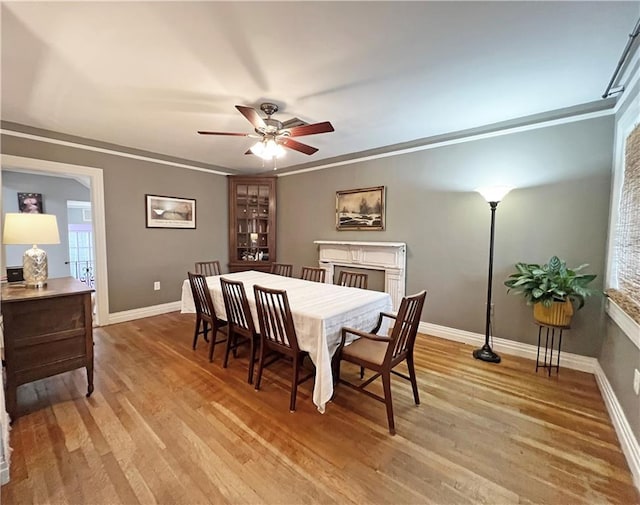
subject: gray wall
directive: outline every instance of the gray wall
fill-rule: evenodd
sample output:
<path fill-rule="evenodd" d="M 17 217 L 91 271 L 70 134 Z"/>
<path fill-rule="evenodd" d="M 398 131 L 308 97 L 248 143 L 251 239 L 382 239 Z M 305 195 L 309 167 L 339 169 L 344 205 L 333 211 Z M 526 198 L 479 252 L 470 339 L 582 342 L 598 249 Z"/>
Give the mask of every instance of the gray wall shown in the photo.
<path fill-rule="evenodd" d="M 108 276 L 109 288 L 109 308 L 111 313 L 180 300 L 182 282 L 197 260 L 219 259 L 222 265 L 227 264 L 227 184 L 224 176 L 68 147 L 8 136 L 1 136 L 3 154 L 35 158 L 103 169 L 104 173 Z M 145 224 L 145 193 L 197 199 L 196 230 L 166 229 L 146 229 Z M 153 281 L 161 281 L 161 291 L 153 291 Z"/>
<path fill-rule="evenodd" d="M 606 330 L 602 348 L 598 357 L 601 366 L 623 410 L 629 424 L 637 440 L 640 440 L 640 400 L 633 390 L 633 374 L 634 368 L 640 369 L 640 351 L 631 340 L 611 319 L 607 316 Z"/>
<path fill-rule="evenodd" d="M 64 263 L 69 260 L 68 247 L 67 222 L 67 200 L 90 201 L 90 190 L 78 182 L 68 178 L 47 176 L 14 172 L 4 170 L 2 182 L 2 213 L 19 213 L 17 197 L 18 192 L 42 193 L 43 197 L 43 213 L 56 215 L 59 232 L 61 241 L 59 245 L 40 245 L 47 252 L 49 278 L 70 276 L 69 265 Z M 6 245 L 3 266 L 3 275 L 5 265 L 12 266 L 21 266 L 23 253 L 29 247 L 20 245 Z"/>
<path fill-rule="evenodd" d="M 407 292 L 412 293 L 424 288 L 429 290 L 421 321 L 484 334 L 490 217 L 489 206 L 473 188 L 500 183 L 514 185 L 517 189 L 508 194 L 497 210 L 494 270 L 495 336 L 532 344 L 537 342 L 537 329 L 532 323 L 531 310 L 520 297 L 508 295 L 502 283 L 518 261 L 546 262 L 554 253 L 566 259 L 570 266 L 590 263 L 590 271 L 598 275 L 596 287 L 602 287 L 607 229 L 613 137 L 613 117 L 609 116 L 464 143 L 280 178 L 278 182 L 278 241 L 279 261 L 299 265 L 317 264 L 318 255 L 314 240 L 321 239 L 387 241 L 407 242 Z M 386 230 L 381 232 L 339 232 L 335 230 L 335 191 L 380 185 L 387 186 Z M 602 298 L 592 298 L 577 315 L 563 345 L 563 350 L 594 357 L 602 345 Z"/>
<path fill-rule="evenodd" d="M 635 435 L 636 440 L 640 440 L 640 397 L 633 392 L 633 369 L 640 369 L 640 349 L 633 344 L 631 339 L 606 315 L 606 331 L 602 347 L 598 356 L 602 368 L 616 396 Z M 617 122 L 627 110 L 632 100 L 640 95 L 640 83 L 636 85 L 630 92 L 629 97 L 616 115 Z"/>

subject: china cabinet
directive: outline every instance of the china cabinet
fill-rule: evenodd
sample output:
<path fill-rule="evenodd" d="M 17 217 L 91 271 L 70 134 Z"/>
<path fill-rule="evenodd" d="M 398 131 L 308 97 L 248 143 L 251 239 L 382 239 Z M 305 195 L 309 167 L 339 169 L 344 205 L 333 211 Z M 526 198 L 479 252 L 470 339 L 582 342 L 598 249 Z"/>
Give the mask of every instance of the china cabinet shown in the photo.
<path fill-rule="evenodd" d="M 235 272 L 249 270 L 269 271 L 272 263 L 276 261 L 276 177 L 262 177 L 228 176 L 229 202 L 229 272 Z"/>

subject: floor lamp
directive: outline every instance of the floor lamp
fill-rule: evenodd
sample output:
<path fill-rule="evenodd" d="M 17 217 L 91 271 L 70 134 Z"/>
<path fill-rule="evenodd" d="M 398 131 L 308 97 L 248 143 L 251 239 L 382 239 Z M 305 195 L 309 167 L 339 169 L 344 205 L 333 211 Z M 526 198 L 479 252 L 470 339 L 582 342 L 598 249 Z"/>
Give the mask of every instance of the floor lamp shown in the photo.
<path fill-rule="evenodd" d="M 474 358 L 493 363 L 500 363 L 501 357 L 492 350 L 489 342 L 491 329 L 491 320 L 493 261 L 495 222 L 495 212 L 498 204 L 512 188 L 507 186 L 492 186 L 475 190 L 482 195 L 490 205 L 491 215 L 490 241 L 487 296 L 486 313 L 485 342 L 482 347 L 473 351 Z"/>

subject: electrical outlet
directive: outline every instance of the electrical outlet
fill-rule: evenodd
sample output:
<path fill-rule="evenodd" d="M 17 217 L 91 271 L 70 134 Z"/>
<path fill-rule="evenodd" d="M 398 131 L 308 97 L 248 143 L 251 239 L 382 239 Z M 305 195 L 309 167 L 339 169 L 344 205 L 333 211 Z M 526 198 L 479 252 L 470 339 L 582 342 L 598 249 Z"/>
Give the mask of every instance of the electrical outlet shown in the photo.
<path fill-rule="evenodd" d="M 640 370 L 636 369 L 635 368 L 634 373 L 633 388 L 636 395 L 640 394 Z"/>
<path fill-rule="evenodd" d="M 160 281 L 155 281 L 154 284 L 154 290 L 156 291 L 161 289 L 160 286 Z"/>

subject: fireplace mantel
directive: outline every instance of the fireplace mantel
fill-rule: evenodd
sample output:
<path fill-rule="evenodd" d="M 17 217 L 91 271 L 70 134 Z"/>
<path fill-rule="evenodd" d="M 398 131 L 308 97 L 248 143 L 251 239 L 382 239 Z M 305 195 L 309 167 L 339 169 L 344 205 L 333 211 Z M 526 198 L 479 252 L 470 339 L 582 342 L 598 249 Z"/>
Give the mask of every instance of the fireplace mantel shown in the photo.
<path fill-rule="evenodd" d="M 327 271 L 325 277 L 327 283 L 332 283 L 334 276 L 334 266 L 341 266 L 385 271 L 385 291 L 391 295 L 394 310 L 398 310 L 401 301 L 405 294 L 406 258 L 406 243 L 400 242 L 336 241 L 318 240 L 313 242 L 319 246 L 319 266 Z"/>

